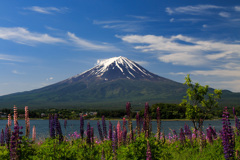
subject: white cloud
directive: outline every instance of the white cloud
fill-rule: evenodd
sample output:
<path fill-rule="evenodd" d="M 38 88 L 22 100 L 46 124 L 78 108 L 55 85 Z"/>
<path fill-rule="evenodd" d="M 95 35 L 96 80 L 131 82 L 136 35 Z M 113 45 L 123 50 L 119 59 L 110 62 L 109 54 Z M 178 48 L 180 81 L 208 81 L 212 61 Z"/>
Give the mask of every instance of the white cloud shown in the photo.
<path fill-rule="evenodd" d="M 0 38 L 5 40 L 9 40 L 13 41 L 17 43 L 28 45 L 33 45 L 37 43 L 44 43 L 48 44 L 61 43 L 65 43 L 65 40 L 61 39 L 62 38 L 57 38 L 50 36 L 47 34 L 34 33 L 27 30 L 27 29 L 20 27 L 7 28 L 5 27 L 0 27 Z"/>
<path fill-rule="evenodd" d="M 25 73 L 20 72 L 16 70 L 13 70 L 12 73 L 20 75 Z"/>
<path fill-rule="evenodd" d="M 52 77 L 50 77 L 45 80 L 49 81 L 55 79 Z"/>
<path fill-rule="evenodd" d="M 171 15 L 174 14 L 185 14 L 196 15 L 209 14 L 212 12 L 209 10 L 214 9 L 219 9 L 224 8 L 224 7 L 213 5 L 197 5 L 195 6 L 188 6 L 180 7 L 172 8 L 168 7 L 166 8 L 166 12 Z"/>
<path fill-rule="evenodd" d="M 161 61 L 175 64 L 180 65 L 199 66 L 208 64 L 213 63 L 224 61 L 229 63 L 233 60 L 240 60 L 240 45 L 238 44 L 227 43 L 210 40 L 202 40 L 186 36 L 180 35 L 173 36 L 169 37 L 150 35 L 127 35 L 125 36 L 116 36 L 119 38 L 128 43 L 136 44 L 134 48 L 143 52 L 148 52 L 155 53 Z"/>
<path fill-rule="evenodd" d="M 221 12 L 218 14 L 222 17 L 226 18 L 230 17 L 230 13 L 226 12 Z"/>
<path fill-rule="evenodd" d="M 0 54 L 0 62 L 1 60 L 4 61 L 18 62 L 24 62 L 24 61 L 21 57 L 15 56 L 4 54 Z"/>
<path fill-rule="evenodd" d="M 236 11 L 240 12 L 240 6 L 236 6 L 234 7 L 235 11 Z"/>
<path fill-rule="evenodd" d="M 31 7 L 24 8 L 25 10 L 29 10 L 40 13 L 45 14 L 62 13 L 63 13 L 67 11 L 69 9 L 65 7 L 60 8 L 54 7 L 45 7 L 33 6 Z"/>
<path fill-rule="evenodd" d="M 109 52 L 113 51 L 117 51 L 120 50 L 111 45 L 105 43 L 103 44 L 96 44 L 87 40 L 81 38 L 76 36 L 75 34 L 68 32 L 67 34 L 71 42 L 72 41 L 76 47 L 81 49 L 88 50 L 92 50 L 105 51 L 109 51 Z"/>

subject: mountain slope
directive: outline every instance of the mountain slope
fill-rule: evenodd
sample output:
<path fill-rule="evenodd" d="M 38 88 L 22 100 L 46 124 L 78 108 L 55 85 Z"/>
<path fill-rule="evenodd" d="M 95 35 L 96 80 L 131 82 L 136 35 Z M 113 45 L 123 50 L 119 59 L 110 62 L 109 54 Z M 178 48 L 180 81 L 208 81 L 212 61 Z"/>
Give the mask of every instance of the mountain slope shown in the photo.
<path fill-rule="evenodd" d="M 151 103 L 161 102 L 174 103 L 179 103 L 185 94 L 186 92 L 186 86 L 180 83 L 156 75 L 148 71 L 136 63 L 124 57 L 115 57 L 99 62 L 98 65 L 87 71 L 73 77 L 49 86 L 34 90 L 20 93 L 17 93 L 0 97 L 0 107 L 13 106 L 13 105 L 22 106 L 28 105 L 28 106 L 41 108 L 58 107 L 64 108 L 65 107 L 82 107 L 87 108 L 91 107 L 96 108 L 112 108 L 124 107 L 127 101 L 131 101 L 134 106 L 139 106 L 143 107 L 143 103 L 147 101 Z M 235 103 L 236 102 L 240 104 L 237 100 L 240 96 L 240 94 L 235 94 L 228 91 L 224 91 L 223 99 L 222 103 L 228 102 L 228 99 Z"/>

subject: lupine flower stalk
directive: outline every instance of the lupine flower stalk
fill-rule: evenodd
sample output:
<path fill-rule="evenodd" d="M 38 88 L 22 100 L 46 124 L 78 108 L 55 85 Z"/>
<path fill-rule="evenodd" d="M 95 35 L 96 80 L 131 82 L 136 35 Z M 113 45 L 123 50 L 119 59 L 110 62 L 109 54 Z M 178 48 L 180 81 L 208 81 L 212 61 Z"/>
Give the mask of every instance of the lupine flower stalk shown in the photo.
<path fill-rule="evenodd" d="M 208 141 L 212 146 L 213 142 L 213 138 L 212 133 L 210 127 L 209 127 L 206 129 L 207 133 L 207 139 Z"/>
<path fill-rule="evenodd" d="M 11 130 L 8 125 L 6 125 L 5 132 L 4 136 L 5 134 L 5 140 L 7 149 L 11 149 L 9 148 L 11 135 Z"/>
<path fill-rule="evenodd" d="M 112 124 L 110 120 L 109 122 L 109 139 L 112 140 L 112 132 L 113 134 L 112 130 L 113 132 L 112 128 Z"/>
<path fill-rule="evenodd" d="M 93 145 L 94 141 L 94 129 L 95 128 L 91 127 L 91 137 L 90 135 L 91 139 L 91 142 Z"/>
<path fill-rule="evenodd" d="M 91 144 L 91 129 L 89 121 L 87 124 L 87 144 Z"/>
<path fill-rule="evenodd" d="M 123 144 L 126 144 L 127 134 L 127 129 L 125 127 L 123 130 Z"/>
<path fill-rule="evenodd" d="M 35 141 L 36 139 L 36 129 L 35 124 L 32 129 L 32 141 Z"/>
<path fill-rule="evenodd" d="M 157 111 L 157 140 L 160 140 L 161 128 L 161 120 L 160 113 L 160 109 L 158 106 L 156 113 Z"/>
<path fill-rule="evenodd" d="M 120 123 L 118 120 L 117 127 L 117 132 L 118 142 L 118 146 L 120 146 L 122 139 L 122 132 Z"/>
<path fill-rule="evenodd" d="M 21 143 L 21 139 L 20 134 L 21 136 L 22 132 L 20 132 L 20 128 L 21 129 L 24 127 L 19 127 L 18 123 L 16 123 L 16 125 L 14 127 L 14 132 L 12 133 L 11 140 L 10 152 L 10 156 L 11 160 L 15 160 L 19 159 L 19 155 L 18 150 L 19 144 Z"/>
<path fill-rule="evenodd" d="M 140 136 L 140 116 L 138 112 L 137 111 L 136 118 L 136 124 L 138 136 Z"/>
<path fill-rule="evenodd" d="M 64 122 L 64 127 L 66 131 L 67 123 L 67 119 L 65 119 Z"/>
<path fill-rule="evenodd" d="M 8 114 L 8 126 L 9 128 L 12 124 L 11 116 L 12 115 Z"/>
<path fill-rule="evenodd" d="M 104 138 L 107 138 L 107 129 L 104 115 L 103 114 L 102 118 L 103 132 Z"/>
<path fill-rule="evenodd" d="M 240 126 L 239 119 L 237 118 L 235 109 L 233 106 L 233 113 L 235 121 L 236 132 L 238 136 L 240 131 Z"/>
<path fill-rule="evenodd" d="M 101 141 L 103 141 L 103 136 L 101 126 L 99 121 L 97 122 L 98 130 Z"/>
<path fill-rule="evenodd" d="M 222 118 L 223 116 L 222 121 L 223 125 L 222 132 L 222 143 L 224 151 L 224 156 L 226 160 L 230 159 L 234 159 L 234 144 L 235 146 L 234 137 L 233 130 L 230 123 L 229 118 L 229 112 L 227 111 L 227 107 L 225 107 L 223 113 Z"/>
<path fill-rule="evenodd" d="M 190 142 L 193 147 L 192 134 L 192 133 L 188 125 L 186 123 L 184 126 L 184 132 L 186 136 L 187 136 L 190 141 Z"/>
<path fill-rule="evenodd" d="M 17 120 L 18 117 L 17 108 L 14 104 L 14 126 L 18 125 L 17 124 L 18 118 Z"/>
<path fill-rule="evenodd" d="M 56 126 L 54 118 L 52 115 L 49 115 L 49 122 L 50 128 L 49 126 L 50 132 L 50 138 L 55 138 L 55 124 Z"/>
<path fill-rule="evenodd" d="M 133 138 L 133 131 L 131 118 L 132 114 L 131 107 L 131 103 L 129 102 L 127 102 L 126 106 L 126 110 L 128 118 L 128 125 L 130 133 L 130 142 Z"/>
<path fill-rule="evenodd" d="M 5 141 L 3 140 L 5 140 L 4 136 L 4 132 L 2 128 L 0 139 L 0 143 L 2 147 L 3 146 L 5 145 Z"/>
<path fill-rule="evenodd" d="M 183 129 L 181 127 L 179 137 L 181 144 L 183 144 L 184 146 L 185 142 L 185 135 Z"/>
<path fill-rule="evenodd" d="M 118 141 L 117 143 L 118 138 L 117 133 L 117 127 L 116 129 L 114 125 L 113 130 L 114 130 L 113 137 L 112 145 L 113 153 L 114 154 L 113 159 L 116 160 L 116 156 L 117 156 L 116 152 Z"/>
<path fill-rule="evenodd" d="M 28 106 L 25 106 L 25 125 L 26 129 L 25 133 L 26 137 L 28 137 L 30 133 L 30 124 L 29 113 Z"/>
<path fill-rule="evenodd" d="M 146 160 L 152 160 L 151 150 L 150 147 L 148 139 L 147 141 L 147 149 L 146 156 Z"/>
<path fill-rule="evenodd" d="M 80 131 L 81 137 L 83 140 L 84 132 L 84 120 L 82 115 L 80 115 Z"/>
<path fill-rule="evenodd" d="M 59 139 L 59 143 L 63 141 L 63 137 L 61 127 L 61 125 L 58 119 L 58 114 L 55 114 L 54 119 L 55 123 L 56 123 L 55 127 L 56 127 L 55 129 L 56 133 L 56 137 L 57 135 Z"/>
<path fill-rule="evenodd" d="M 144 120 L 145 124 L 144 122 L 145 126 L 144 127 L 145 133 L 145 137 L 147 137 L 148 138 L 150 134 L 149 130 L 150 132 L 149 128 L 150 130 L 149 126 L 150 122 L 149 111 L 149 105 L 146 101 L 145 107 Z"/>

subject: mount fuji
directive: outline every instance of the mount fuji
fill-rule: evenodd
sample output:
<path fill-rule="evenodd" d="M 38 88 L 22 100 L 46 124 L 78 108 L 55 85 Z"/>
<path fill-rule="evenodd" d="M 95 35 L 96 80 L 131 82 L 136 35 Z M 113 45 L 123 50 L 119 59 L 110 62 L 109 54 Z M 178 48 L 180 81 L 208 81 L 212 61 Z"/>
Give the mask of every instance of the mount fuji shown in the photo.
<path fill-rule="evenodd" d="M 63 108 L 89 108 L 93 109 L 102 108 L 108 108 L 115 109 L 124 107 L 126 102 L 129 101 L 137 108 L 142 107 L 145 102 L 154 103 L 160 102 L 171 103 L 179 103 L 186 93 L 186 86 L 180 83 L 159 76 L 148 71 L 138 64 L 122 56 L 99 61 L 96 66 L 82 73 L 59 82 L 42 88 L 29 91 L 2 96 L 0 98 L 0 108 L 13 105 L 22 106 L 28 105 L 32 108 L 50 108 L 54 107 Z M 226 100 L 231 99 L 231 102 L 236 102 L 239 104 L 240 94 L 228 91 L 224 91 L 223 96 Z"/>

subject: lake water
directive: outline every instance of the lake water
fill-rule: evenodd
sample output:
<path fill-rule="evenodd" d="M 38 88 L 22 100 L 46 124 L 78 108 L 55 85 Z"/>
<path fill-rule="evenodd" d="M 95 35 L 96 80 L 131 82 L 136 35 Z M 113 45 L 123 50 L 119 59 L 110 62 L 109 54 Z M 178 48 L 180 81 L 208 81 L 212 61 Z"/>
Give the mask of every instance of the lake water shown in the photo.
<path fill-rule="evenodd" d="M 34 124 L 36 126 L 37 138 L 38 139 L 49 137 L 49 121 L 47 120 L 30 120 L 30 124 L 31 132 Z M 161 128 L 162 131 L 164 129 L 165 136 L 166 135 L 174 129 L 179 135 L 180 129 L 180 128 L 184 128 L 184 124 L 189 124 L 190 128 L 194 126 L 193 125 L 191 121 L 162 121 Z M 62 131 L 64 135 L 68 135 L 71 134 L 76 131 L 79 133 L 80 127 L 80 121 L 78 120 L 67 120 L 67 126 L 66 131 L 64 128 L 63 123 L 64 125 L 64 120 L 60 120 Z M 205 120 L 203 126 L 204 124 L 204 131 L 205 131 L 207 127 L 211 125 L 213 127 L 215 127 L 217 132 L 222 129 L 222 121 L 220 120 Z M 95 136 L 98 136 L 97 124 L 97 120 L 85 120 L 84 123 L 84 130 L 86 130 L 88 121 L 90 123 L 91 127 L 94 127 L 94 132 Z M 6 123 L 7 125 L 7 120 L 0 120 L 0 129 L 5 129 Z M 156 121 L 152 121 L 152 130 L 155 134 L 157 130 L 157 123 Z M 18 120 L 19 125 L 24 127 L 22 131 L 25 133 L 25 121 L 23 120 Z M 113 126 L 116 126 L 118 122 L 117 120 L 111 120 Z M 136 121 L 133 121 L 133 128 L 137 127 L 136 126 Z M 108 127 L 109 121 L 107 120 L 106 119 L 107 129 Z M 234 122 L 233 120 L 230 121 L 233 127 Z M 122 124 L 122 121 L 119 122 Z"/>

